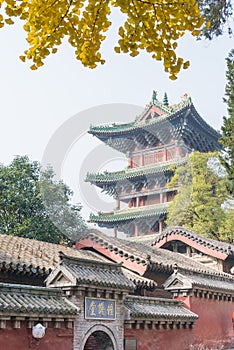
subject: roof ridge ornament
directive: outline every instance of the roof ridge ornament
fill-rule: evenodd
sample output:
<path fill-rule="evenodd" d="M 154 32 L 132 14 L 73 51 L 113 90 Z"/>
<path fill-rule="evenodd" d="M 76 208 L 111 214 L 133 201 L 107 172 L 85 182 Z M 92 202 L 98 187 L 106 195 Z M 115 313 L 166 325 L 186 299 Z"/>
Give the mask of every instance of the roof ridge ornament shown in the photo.
<path fill-rule="evenodd" d="M 157 100 L 157 91 L 155 90 L 153 90 L 152 97 L 151 101 L 153 105 Z"/>
<path fill-rule="evenodd" d="M 163 102 L 164 106 L 169 107 L 169 103 L 167 94 L 165 91 Z"/>
<path fill-rule="evenodd" d="M 181 97 L 183 102 L 192 104 L 192 100 L 190 96 L 189 97 L 187 93 L 184 93 Z"/>

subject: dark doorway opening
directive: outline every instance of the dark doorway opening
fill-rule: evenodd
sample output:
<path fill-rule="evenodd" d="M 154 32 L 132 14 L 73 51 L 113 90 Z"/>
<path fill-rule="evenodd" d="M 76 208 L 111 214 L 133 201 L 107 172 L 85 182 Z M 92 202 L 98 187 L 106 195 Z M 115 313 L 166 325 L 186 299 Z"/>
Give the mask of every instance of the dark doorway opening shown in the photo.
<path fill-rule="evenodd" d="M 87 340 L 84 347 L 84 350 L 114 350 L 114 346 L 112 341 L 108 335 L 105 332 L 101 331 L 96 331 L 92 333 Z"/>

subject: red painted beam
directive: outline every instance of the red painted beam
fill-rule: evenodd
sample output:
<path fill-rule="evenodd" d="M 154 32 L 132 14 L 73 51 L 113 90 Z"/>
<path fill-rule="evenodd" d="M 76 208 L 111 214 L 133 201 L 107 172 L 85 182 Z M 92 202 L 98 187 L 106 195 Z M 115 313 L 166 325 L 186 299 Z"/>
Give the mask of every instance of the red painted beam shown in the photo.
<path fill-rule="evenodd" d="M 225 253 L 223 253 L 219 251 L 211 249 L 211 248 L 203 246 L 203 245 L 187 237 L 183 236 L 179 234 L 171 234 L 163 238 L 152 247 L 155 247 L 160 248 L 164 246 L 167 243 L 175 240 L 180 241 L 204 253 L 213 257 L 223 260 L 224 260 L 229 256 Z"/>
<path fill-rule="evenodd" d="M 79 249 L 86 248 L 92 248 L 96 251 L 102 254 L 106 257 L 117 263 L 122 262 L 123 266 L 127 268 L 132 271 L 133 271 L 138 273 L 143 276 L 147 269 L 147 266 L 142 264 L 143 263 L 138 263 L 135 261 L 131 261 L 131 259 L 130 258 L 126 258 L 119 255 L 118 252 L 112 251 L 102 246 L 96 242 L 95 242 L 89 238 L 88 238 L 81 240 L 74 245 L 73 244 L 73 248 Z"/>

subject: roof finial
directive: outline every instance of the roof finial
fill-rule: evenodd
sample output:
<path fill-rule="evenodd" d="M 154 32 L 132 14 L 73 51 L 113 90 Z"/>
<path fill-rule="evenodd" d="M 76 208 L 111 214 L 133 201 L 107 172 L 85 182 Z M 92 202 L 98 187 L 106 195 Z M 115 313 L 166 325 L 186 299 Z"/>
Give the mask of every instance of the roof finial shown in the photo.
<path fill-rule="evenodd" d="M 164 105 L 168 107 L 169 105 L 167 93 L 165 91 L 163 102 Z"/>
<path fill-rule="evenodd" d="M 156 100 L 157 102 L 157 93 L 154 89 L 153 91 L 152 98 L 152 102 L 153 104 Z"/>
<path fill-rule="evenodd" d="M 173 266 L 174 274 L 177 274 L 178 272 L 178 265 L 175 263 Z"/>

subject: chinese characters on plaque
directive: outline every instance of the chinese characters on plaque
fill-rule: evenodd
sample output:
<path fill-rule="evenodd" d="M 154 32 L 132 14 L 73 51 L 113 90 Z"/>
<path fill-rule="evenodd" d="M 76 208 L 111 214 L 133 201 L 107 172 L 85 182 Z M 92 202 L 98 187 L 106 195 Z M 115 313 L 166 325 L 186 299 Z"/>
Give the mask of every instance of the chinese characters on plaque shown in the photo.
<path fill-rule="evenodd" d="M 85 298 L 85 318 L 88 319 L 108 319 L 112 320 L 116 318 L 116 309 L 115 300 L 110 299 L 90 298 Z"/>

